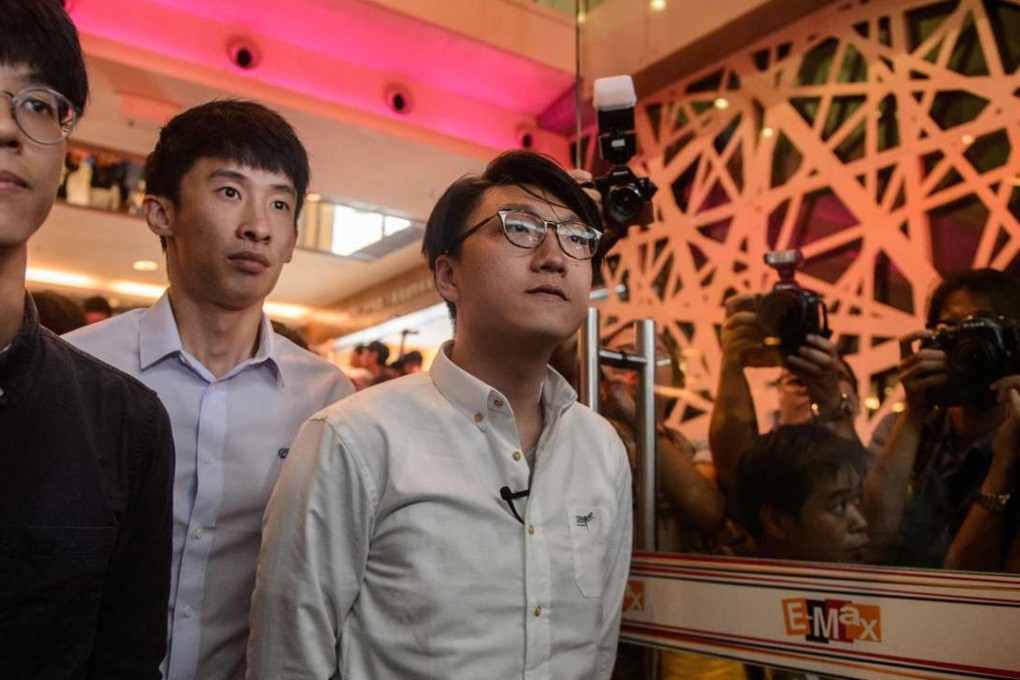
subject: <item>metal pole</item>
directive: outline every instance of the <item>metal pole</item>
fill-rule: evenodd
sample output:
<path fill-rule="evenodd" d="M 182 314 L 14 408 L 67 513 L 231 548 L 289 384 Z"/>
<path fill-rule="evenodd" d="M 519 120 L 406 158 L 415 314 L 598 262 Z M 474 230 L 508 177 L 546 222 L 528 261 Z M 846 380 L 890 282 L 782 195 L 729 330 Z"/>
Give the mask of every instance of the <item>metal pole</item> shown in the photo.
<path fill-rule="evenodd" d="M 637 461 L 637 494 L 635 548 L 639 550 L 656 551 L 655 505 L 656 501 L 656 447 L 655 398 L 654 391 L 656 363 L 655 359 L 656 341 L 655 322 L 649 319 L 634 322 L 637 354 L 643 361 L 639 369 L 640 378 L 637 399 L 636 441 L 638 450 Z"/>
<path fill-rule="evenodd" d="M 631 354 L 600 348 L 599 325 L 599 311 L 589 307 L 585 323 L 578 333 L 578 352 L 580 361 L 579 380 L 579 396 L 580 402 L 597 411 L 599 406 L 600 363 L 615 367 L 638 371 L 640 377 L 637 397 L 636 432 L 637 456 L 636 485 L 637 489 L 634 546 L 638 550 L 653 551 L 657 548 L 655 513 L 656 485 L 656 433 L 654 385 L 656 365 L 656 336 L 654 320 L 635 321 L 636 354 Z M 653 680 L 658 677 L 659 653 L 653 648 L 642 648 L 638 657 L 638 679 Z"/>
<path fill-rule="evenodd" d="M 599 405 L 599 357 L 600 353 L 599 340 L 599 310 L 589 307 L 585 322 L 579 331 L 578 340 L 578 351 L 580 360 L 579 383 L 579 398 L 581 402 L 593 410 L 598 411 Z"/>

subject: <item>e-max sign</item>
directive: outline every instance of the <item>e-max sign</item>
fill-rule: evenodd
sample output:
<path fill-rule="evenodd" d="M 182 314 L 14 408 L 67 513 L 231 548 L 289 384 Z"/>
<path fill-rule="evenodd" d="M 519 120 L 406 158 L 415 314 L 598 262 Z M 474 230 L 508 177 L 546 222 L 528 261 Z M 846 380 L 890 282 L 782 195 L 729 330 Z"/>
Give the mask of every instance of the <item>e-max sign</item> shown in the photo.
<path fill-rule="evenodd" d="M 858 642 L 881 643 L 881 614 L 878 606 L 856 604 L 847 600 L 783 599 L 782 604 L 787 635 L 794 636 L 804 635 L 805 640 L 818 643 L 826 643 L 833 641 L 849 643 Z"/>

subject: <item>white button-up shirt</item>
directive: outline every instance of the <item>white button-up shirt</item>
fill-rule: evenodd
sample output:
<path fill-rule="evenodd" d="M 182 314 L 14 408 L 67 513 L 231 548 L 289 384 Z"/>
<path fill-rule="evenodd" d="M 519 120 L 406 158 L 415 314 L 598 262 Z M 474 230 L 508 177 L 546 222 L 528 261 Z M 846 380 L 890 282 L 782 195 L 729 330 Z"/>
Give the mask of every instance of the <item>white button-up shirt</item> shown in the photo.
<path fill-rule="evenodd" d="M 169 611 L 169 645 L 161 672 L 171 680 L 243 678 L 251 592 L 253 588 L 263 512 L 291 443 L 302 422 L 317 411 L 354 391 L 352 386 L 337 368 L 276 334 L 264 315 L 256 354 L 218 379 L 183 349 L 168 297 L 164 295 L 152 308 L 130 312 L 66 335 L 66 340 L 135 377 L 158 393 L 171 418 L 176 451 L 173 549 Z"/>
<path fill-rule="evenodd" d="M 611 677 L 630 556 L 632 525 L 630 468 L 621 442 L 608 422 L 577 402 L 574 390 L 550 368 L 540 397 L 546 418 L 529 496 L 515 501 L 521 524 L 499 493 L 502 486 L 517 491 L 528 489 L 529 466 L 521 452 L 514 416 L 505 396 L 456 366 L 447 356 L 448 345 L 437 356 L 430 373 L 405 377 L 371 388 L 317 414 L 301 428 L 267 509 L 252 615 L 248 677 L 270 680 L 342 677 L 346 680 L 397 678 L 587 680 Z"/>

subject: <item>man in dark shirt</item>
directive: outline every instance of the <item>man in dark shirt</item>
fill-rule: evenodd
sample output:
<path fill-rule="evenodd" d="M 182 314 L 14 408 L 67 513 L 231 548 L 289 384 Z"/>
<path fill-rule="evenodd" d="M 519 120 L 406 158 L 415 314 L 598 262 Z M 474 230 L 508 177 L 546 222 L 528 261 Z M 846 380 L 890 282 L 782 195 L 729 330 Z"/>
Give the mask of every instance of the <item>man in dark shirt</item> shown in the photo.
<path fill-rule="evenodd" d="M 933 294 L 928 307 L 927 328 L 900 338 L 902 359 L 899 372 L 907 403 L 866 483 L 865 502 L 877 561 L 916 567 L 941 567 L 953 539 L 974 503 L 1003 516 L 1015 527 L 1017 511 L 1015 499 L 980 492 L 992 460 L 992 443 L 1004 417 L 1008 390 L 1020 386 L 1020 376 L 1012 375 L 991 384 L 979 394 L 968 394 L 963 403 L 951 405 L 936 403 L 934 390 L 963 390 L 961 384 L 948 388 L 951 368 L 945 351 L 919 343 L 934 336 L 938 329 L 952 329 L 969 316 L 982 312 L 1020 321 L 1020 285 L 1010 275 L 991 269 L 969 270 L 945 279 Z"/>
<path fill-rule="evenodd" d="M 28 239 L 43 223 L 57 194 L 67 137 L 82 112 L 89 91 L 76 30 L 57 0 L 3 0 L 0 12 L 0 168 L 0 678 L 159 678 L 158 665 L 164 653 L 171 536 L 173 451 L 169 421 L 156 395 L 128 376 L 75 349 L 39 325 L 36 309 L 24 287 Z"/>

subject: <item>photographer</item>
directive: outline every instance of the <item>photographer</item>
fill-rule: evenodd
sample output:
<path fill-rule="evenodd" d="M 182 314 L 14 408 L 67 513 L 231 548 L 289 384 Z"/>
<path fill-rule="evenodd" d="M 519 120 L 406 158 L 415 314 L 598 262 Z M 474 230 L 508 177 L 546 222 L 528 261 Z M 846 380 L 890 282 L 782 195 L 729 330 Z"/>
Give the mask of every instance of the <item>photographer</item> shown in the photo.
<path fill-rule="evenodd" d="M 1009 323 L 1020 318 L 1020 285 L 1004 273 L 989 269 L 970 270 L 946 279 L 935 291 L 929 304 L 926 329 L 901 337 L 899 375 L 907 401 L 882 454 L 866 481 L 865 510 L 872 533 L 874 556 L 878 561 L 910 566 L 941 567 L 954 536 L 974 503 L 1000 515 L 1008 510 L 1003 497 L 980 491 L 993 459 L 993 442 L 1004 418 L 1009 389 L 1020 386 L 1020 375 L 1011 375 L 980 384 L 980 376 L 957 365 L 956 371 L 947 358 L 945 344 L 961 340 L 959 323 L 978 312 L 1000 316 L 993 323 Z"/>
<path fill-rule="evenodd" d="M 744 373 L 746 367 L 779 366 L 778 358 L 767 352 L 764 332 L 756 311 L 758 295 L 743 294 L 729 298 L 726 303 L 727 315 L 721 330 L 722 359 L 719 382 L 710 424 L 709 441 L 720 484 L 732 491 L 741 452 L 747 449 L 759 433 L 751 391 Z M 825 424 L 838 435 L 857 441 L 853 423 L 857 408 L 855 378 L 833 343 L 819 335 L 808 334 L 801 345 L 781 360 L 785 364 L 780 386 L 780 425 L 797 424 L 814 420 Z"/>
<path fill-rule="evenodd" d="M 657 464 L 659 498 L 657 504 L 658 550 L 672 552 L 686 552 L 701 550 L 708 539 L 721 528 L 725 519 L 723 498 L 712 477 L 713 472 L 694 463 L 694 446 L 679 432 L 664 425 L 669 400 L 660 395 L 655 396 Z M 604 368 L 601 386 L 602 413 L 616 429 L 627 450 L 633 472 L 638 466 L 636 440 L 638 377 L 635 371 Z M 660 336 L 656 341 L 655 385 L 674 386 L 680 382 L 680 370 L 674 355 Z M 632 327 L 625 326 L 604 340 L 605 347 L 632 355 L 637 348 Z"/>

